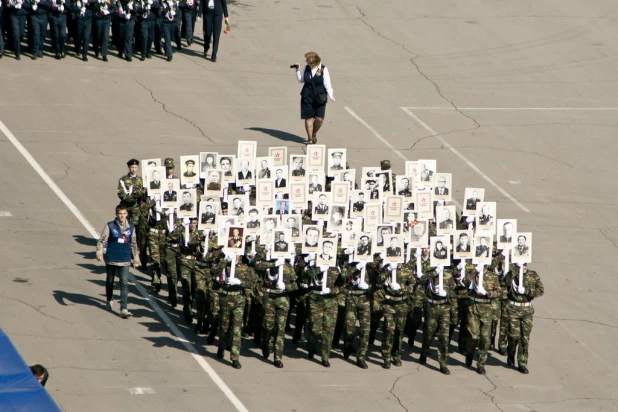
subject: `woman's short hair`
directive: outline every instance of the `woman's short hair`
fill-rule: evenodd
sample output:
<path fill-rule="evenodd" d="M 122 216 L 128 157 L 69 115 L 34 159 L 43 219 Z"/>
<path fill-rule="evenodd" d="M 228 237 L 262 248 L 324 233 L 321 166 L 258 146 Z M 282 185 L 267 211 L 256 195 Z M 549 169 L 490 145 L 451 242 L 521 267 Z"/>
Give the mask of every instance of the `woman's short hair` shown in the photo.
<path fill-rule="evenodd" d="M 313 52 L 309 52 L 305 54 L 305 56 L 306 60 L 310 67 L 314 68 L 315 67 L 319 65 L 321 61 L 321 59 L 317 53 Z"/>

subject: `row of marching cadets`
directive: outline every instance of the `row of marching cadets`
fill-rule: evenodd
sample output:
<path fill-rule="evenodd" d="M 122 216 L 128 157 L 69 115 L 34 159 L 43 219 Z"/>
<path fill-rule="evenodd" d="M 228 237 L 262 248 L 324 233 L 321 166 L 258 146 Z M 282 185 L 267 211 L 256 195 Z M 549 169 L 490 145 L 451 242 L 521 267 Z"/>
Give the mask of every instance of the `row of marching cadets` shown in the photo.
<path fill-rule="evenodd" d="M 134 55 L 139 53 L 141 61 L 152 57 L 153 51 L 158 54 L 164 54 L 170 62 L 173 52 L 172 43 L 176 44 L 176 50 L 182 49 L 182 38 L 185 38 L 188 46 L 192 45 L 195 22 L 200 9 L 198 0 L 120 0 L 116 1 L 102 0 L 0 0 L 0 57 L 4 55 L 5 42 L 7 49 L 13 51 L 17 60 L 21 60 L 23 49 L 22 41 L 27 40 L 27 51 L 33 60 L 44 57 L 43 50 L 49 26 L 51 46 L 56 59 L 64 59 L 67 53 L 67 37 L 71 38 L 74 46 L 73 50 L 76 57 L 81 56 L 83 61 L 87 61 L 91 43 L 96 57 L 108 62 L 108 54 L 111 28 L 111 39 L 119 57 L 131 62 Z"/>

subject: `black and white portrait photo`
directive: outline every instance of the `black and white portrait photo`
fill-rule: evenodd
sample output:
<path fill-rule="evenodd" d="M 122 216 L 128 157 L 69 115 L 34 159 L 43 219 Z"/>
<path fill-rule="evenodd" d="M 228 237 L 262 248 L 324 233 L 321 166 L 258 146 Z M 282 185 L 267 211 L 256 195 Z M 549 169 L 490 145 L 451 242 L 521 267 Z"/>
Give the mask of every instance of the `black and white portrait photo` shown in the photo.
<path fill-rule="evenodd" d="M 356 245 L 355 258 L 359 261 L 373 261 L 373 256 L 372 247 L 373 233 L 369 232 L 361 232 L 357 237 L 358 239 Z"/>
<path fill-rule="evenodd" d="M 238 221 L 244 221 L 245 211 L 246 207 L 248 207 L 249 203 L 249 195 L 246 193 L 242 195 L 232 195 L 228 196 L 228 215 L 238 217 Z"/>
<path fill-rule="evenodd" d="M 456 229 L 456 206 L 438 206 L 436 209 L 437 227 L 437 231 L 438 235 L 449 234 L 453 234 Z"/>
<path fill-rule="evenodd" d="M 346 161 L 346 157 L 347 149 L 328 149 L 328 159 L 327 176 L 337 176 L 339 172 L 345 169 Z"/>
<path fill-rule="evenodd" d="M 214 170 L 210 170 L 207 172 L 205 172 L 205 194 L 209 196 L 220 196 L 222 193 L 222 186 L 223 188 L 222 179 L 222 171 Z"/>
<path fill-rule="evenodd" d="M 304 182 L 306 179 L 306 170 L 305 166 L 306 160 L 306 155 L 290 155 L 290 181 L 297 182 Z"/>
<path fill-rule="evenodd" d="M 270 157 L 257 157 L 255 163 L 255 167 L 256 179 L 269 179 L 274 178 L 274 160 Z"/>
<path fill-rule="evenodd" d="M 292 242 L 299 242 L 303 239 L 301 239 L 301 233 L 300 229 L 301 229 L 300 223 L 301 217 L 298 215 L 286 215 L 283 219 L 283 228 L 290 230 Z"/>
<path fill-rule="evenodd" d="M 427 187 L 434 187 L 434 176 L 436 172 L 437 168 L 437 164 L 436 160 L 419 159 L 419 185 Z"/>
<path fill-rule="evenodd" d="M 202 230 L 205 229 L 216 229 L 217 219 L 219 212 L 220 202 L 210 202 L 202 201 L 199 202 L 198 229 Z"/>
<path fill-rule="evenodd" d="M 343 219 L 346 215 L 346 206 L 334 205 L 331 208 L 330 217 L 328 221 L 328 225 L 327 226 L 328 232 L 341 232 L 343 229 Z"/>
<path fill-rule="evenodd" d="M 214 152 L 200 152 L 200 177 L 206 179 L 208 174 L 207 172 L 211 170 L 215 170 L 219 168 L 217 160 L 218 158 L 218 153 Z"/>
<path fill-rule="evenodd" d="M 521 232 L 515 234 L 516 240 L 515 244 L 512 250 L 512 263 L 530 263 L 532 258 L 532 233 L 528 232 Z"/>
<path fill-rule="evenodd" d="M 436 173 L 434 177 L 434 200 L 439 200 L 450 201 L 452 198 L 451 192 L 452 192 L 452 173 Z"/>
<path fill-rule="evenodd" d="M 276 229 L 274 236 L 274 243 L 272 251 L 272 258 L 288 258 L 290 255 L 291 247 L 293 247 L 293 244 L 291 244 L 291 234 L 289 230 L 285 229 Z"/>
<path fill-rule="evenodd" d="M 268 244 L 272 245 L 274 242 L 274 231 L 279 225 L 280 218 L 276 215 L 262 215 L 262 219 L 260 235 L 260 245 Z"/>
<path fill-rule="evenodd" d="M 179 218 L 188 218 L 197 217 L 197 206 L 196 189 L 180 189 L 180 197 L 177 204 L 178 206 L 177 210 L 177 214 Z"/>
<path fill-rule="evenodd" d="M 333 238 L 323 238 L 319 240 L 319 244 L 318 251 L 316 255 L 316 266 L 336 266 L 337 248 L 337 244 L 338 240 L 336 236 Z"/>
<path fill-rule="evenodd" d="M 199 155 L 191 155 L 189 156 L 181 156 L 180 159 L 181 173 L 180 180 L 183 185 L 191 184 L 195 184 L 199 183 L 199 173 L 198 175 L 199 167 Z"/>
<path fill-rule="evenodd" d="M 237 174 L 236 179 L 237 185 L 241 185 L 254 184 L 254 159 L 236 159 L 236 166 Z"/>
<path fill-rule="evenodd" d="M 162 207 L 167 208 L 176 207 L 178 199 L 178 192 L 180 185 L 179 179 L 166 179 L 163 184 L 165 188 L 162 194 Z"/>
<path fill-rule="evenodd" d="M 493 238 L 493 234 L 480 234 L 476 233 L 474 240 L 474 249 L 473 264 L 490 264 L 492 258 Z"/>
<path fill-rule="evenodd" d="M 485 189 L 479 188 L 465 188 L 464 197 L 464 203 L 463 216 L 476 216 L 476 207 L 479 202 L 483 202 Z"/>
<path fill-rule="evenodd" d="M 515 246 L 516 240 L 515 234 L 517 233 L 517 219 L 497 219 L 496 229 L 497 241 L 497 245 L 498 249 L 511 248 Z"/>
<path fill-rule="evenodd" d="M 474 232 L 471 230 L 459 230 L 455 232 L 453 237 L 454 241 L 454 246 L 453 259 L 467 259 L 472 258 L 474 254 L 474 250 L 472 245 L 473 241 Z"/>
<path fill-rule="evenodd" d="M 279 166 L 274 168 L 274 177 L 275 193 L 289 193 L 288 182 L 288 166 Z"/>
<path fill-rule="evenodd" d="M 410 229 L 409 245 L 416 248 L 420 247 L 422 248 L 426 248 L 428 244 L 428 223 L 426 219 L 417 219 L 417 220 Z"/>
<path fill-rule="evenodd" d="M 434 236 L 430 237 L 430 266 L 450 266 L 450 236 Z"/>
<path fill-rule="evenodd" d="M 144 185 L 148 190 L 148 194 L 152 195 L 155 194 L 160 194 L 165 190 L 164 181 L 166 175 L 165 171 L 165 167 L 151 167 L 147 169 L 147 177 Z"/>
<path fill-rule="evenodd" d="M 383 197 L 382 187 L 378 181 L 375 177 L 365 177 L 361 179 L 361 189 L 367 192 L 369 195 L 367 202 L 371 204 L 381 204 Z"/>
<path fill-rule="evenodd" d="M 314 253 L 318 251 L 318 242 L 321 238 L 322 230 L 320 226 L 316 225 L 303 225 L 302 253 Z"/>
<path fill-rule="evenodd" d="M 496 210 L 496 202 L 477 202 L 476 219 L 476 231 L 488 231 L 495 234 Z"/>
<path fill-rule="evenodd" d="M 380 171 L 375 173 L 375 177 L 378 185 L 383 195 L 392 194 L 392 173 L 389 169 L 388 171 Z"/>
<path fill-rule="evenodd" d="M 223 181 L 229 182 L 233 182 L 236 180 L 235 165 L 235 156 L 231 155 L 221 155 L 218 159 L 218 163 L 221 171 L 223 175 Z"/>
<path fill-rule="evenodd" d="M 397 195 L 407 197 L 412 197 L 413 191 L 412 178 L 404 175 L 396 176 L 396 189 Z"/>
<path fill-rule="evenodd" d="M 145 159 L 140 161 L 141 173 L 144 183 L 146 183 L 148 174 L 147 170 L 148 168 L 152 168 L 161 167 L 162 165 L 161 159 L 160 158 L 158 159 Z M 165 173 L 161 175 L 162 179 L 166 177 Z"/>
<path fill-rule="evenodd" d="M 343 227 L 341 230 L 341 239 L 343 248 L 348 247 L 356 247 L 357 235 L 361 230 L 362 219 L 354 218 L 343 218 Z"/>
<path fill-rule="evenodd" d="M 390 236 L 395 233 L 393 225 L 378 225 L 376 230 L 375 243 L 375 248 L 376 252 L 373 253 L 383 252 L 388 245 Z"/>
<path fill-rule="evenodd" d="M 347 182 L 350 191 L 355 189 L 356 183 L 356 170 L 354 169 L 345 169 L 347 170 L 340 171 L 338 176 L 338 180 L 342 182 Z"/>
<path fill-rule="evenodd" d="M 331 192 L 314 192 L 313 195 L 314 196 L 312 206 L 313 204 L 313 209 L 312 214 L 313 220 L 328 220 L 329 216 L 330 216 Z"/>
<path fill-rule="evenodd" d="M 260 234 L 261 225 L 260 214 L 261 216 L 260 209 L 256 207 L 249 206 L 248 208 L 245 208 L 245 215 L 244 220 L 247 234 L 258 235 Z"/>
<path fill-rule="evenodd" d="M 363 217 L 364 213 L 364 209 L 367 202 L 368 192 L 361 190 L 353 190 L 351 196 L 351 204 L 350 217 Z"/>
<path fill-rule="evenodd" d="M 236 224 L 236 218 L 227 216 L 219 216 L 217 220 L 217 242 L 218 246 L 222 246 L 227 247 L 228 243 L 228 229 L 232 226 Z"/>
<path fill-rule="evenodd" d="M 316 192 L 323 192 L 325 185 L 325 174 L 322 172 L 312 172 L 308 174 L 308 192 L 310 195 Z"/>
<path fill-rule="evenodd" d="M 385 250 L 385 263 L 404 263 L 404 244 L 402 235 L 393 234 L 387 237 L 387 241 L 388 243 Z"/>

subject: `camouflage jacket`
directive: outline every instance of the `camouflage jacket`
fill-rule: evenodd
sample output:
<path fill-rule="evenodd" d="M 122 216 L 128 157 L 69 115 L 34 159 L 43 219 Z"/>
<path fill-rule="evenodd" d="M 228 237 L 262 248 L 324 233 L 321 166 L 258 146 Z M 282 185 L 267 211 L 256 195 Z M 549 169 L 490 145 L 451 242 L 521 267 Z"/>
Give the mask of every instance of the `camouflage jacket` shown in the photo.
<path fill-rule="evenodd" d="M 336 267 L 329 267 L 327 271 L 326 281 L 326 285 L 330 290 L 330 294 L 338 294 L 344 291 L 343 284 L 343 279 L 340 270 Z M 311 266 L 313 267 L 307 267 L 303 273 L 305 281 L 311 290 L 322 291 L 322 285 L 323 275 L 319 267 Z"/>
<path fill-rule="evenodd" d="M 221 255 L 217 264 L 211 271 L 213 275 L 219 278 L 219 283 L 223 290 L 230 291 L 238 291 L 243 290 L 246 294 L 253 289 L 256 281 L 256 277 L 254 269 L 241 259 L 240 261 L 236 263 L 235 272 L 235 277 L 241 281 L 241 285 L 230 285 L 229 282 L 231 271 L 231 263 L 222 255 Z"/>
<path fill-rule="evenodd" d="M 439 276 L 437 271 L 434 270 L 429 273 L 425 289 L 426 297 L 433 300 L 440 300 L 445 298 L 440 296 L 435 290 L 438 286 L 439 280 Z M 446 298 L 451 298 L 456 297 L 455 291 L 456 283 L 454 279 L 454 274 L 452 268 L 444 268 L 443 273 L 443 288 L 446 293 Z"/>
<path fill-rule="evenodd" d="M 501 291 L 498 276 L 493 271 L 486 268 L 485 272 L 483 275 L 483 287 L 487 293 L 486 295 L 481 295 L 477 293 L 475 289 L 479 283 L 479 273 L 475 268 L 472 270 L 466 270 L 466 275 L 463 282 L 468 289 L 470 297 L 482 299 L 496 299 L 501 297 Z"/>
<path fill-rule="evenodd" d="M 378 277 L 378 283 L 383 283 L 386 287 L 386 291 L 387 295 L 396 297 L 409 296 L 413 290 L 414 286 L 413 272 L 408 265 L 398 264 L 395 274 L 395 282 L 400 285 L 400 289 L 394 291 L 391 286 L 393 279 L 392 272 L 391 270 L 383 269 Z"/>
<path fill-rule="evenodd" d="M 132 176 L 128 174 L 120 177 L 117 187 L 117 193 L 118 197 L 123 205 L 129 206 L 133 206 L 137 204 L 141 199 L 145 192 L 143 185 L 142 177 L 136 176 Z"/>
<path fill-rule="evenodd" d="M 505 280 L 507 292 L 507 298 L 512 301 L 521 303 L 530 302 L 534 299 L 544 295 L 544 286 L 538 274 L 534 271 L 528 270 L 524 268 L 523 280 L 524 294 L 519 295 L 515 289 L 515 286 L 519 286 L 519 267 L 515 264 L 511 264 Z"/>
<path fill-rule="evenodd" d="M 435 272 L 435 268 L 431 267 L 429 255 L 426 259 L 421 256 L 421 266 L 422 276 L 418 277 L 416 266 L 417 259 L 415 255 L 412 255 L 410 259 L 406 265 L 413 269 L 413 279 L 414 285 L 412 293 L 411 292 L 412 297 L 417 304 L 424 302 L 426 298 L 426 293 L 425 289 L 428 281 L 430 277 L 434 274 L 437 276 Z"/>
<path fill-rule="evenodd" d="M 262 284 L 264 289 L 272 289 L 276 290 L 278 281 L 279 269 L 275 264 L 275 261 L 260 260 L 255 263 L 255 267 L 257 272 L 265 275 L 261 278 Z M 283 282 L 285 285 L 285 292 L 290 292 L 294 291 L 298 288 L 296 271 L 292 265 L 287 260 L 283 267 Z"/>

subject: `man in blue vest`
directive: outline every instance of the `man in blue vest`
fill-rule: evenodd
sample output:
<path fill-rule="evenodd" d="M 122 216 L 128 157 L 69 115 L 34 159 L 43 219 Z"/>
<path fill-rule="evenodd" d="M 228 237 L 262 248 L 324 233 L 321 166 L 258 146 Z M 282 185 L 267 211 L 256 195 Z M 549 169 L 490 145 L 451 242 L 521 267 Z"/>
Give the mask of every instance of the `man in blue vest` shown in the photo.
<path fill-rule="evenodd" d="M 122 318 L 127 318 L 131 317 L 131 313 L 127 310 L 129 268 L 132 263 L 134 268 L 140 265 L 139 253 L 137 245 L 134 225 L 128 219 L 128 211 L 127 207 L 123 205 L 116 206 L 116 219 L 106 224 L 102 232 L 96 248 L 96 256 L 98 261 L 105 261 L 107 275 L 106 282 L 107 310 L 113 311 L 113 289 L 115 276 L 118 276 L 120 284 L 121 307 L 120 314 Z"/>

